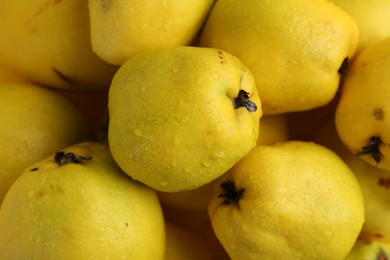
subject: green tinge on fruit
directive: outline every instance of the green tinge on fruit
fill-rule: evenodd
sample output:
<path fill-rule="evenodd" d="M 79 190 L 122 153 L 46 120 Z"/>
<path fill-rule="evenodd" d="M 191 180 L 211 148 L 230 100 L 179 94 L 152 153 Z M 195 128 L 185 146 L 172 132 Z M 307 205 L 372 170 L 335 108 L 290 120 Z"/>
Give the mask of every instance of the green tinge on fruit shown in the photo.
<path fill-rule="evenodd" d="M 133 178 L 159 191 L 174 192 L 194 189 L 211 182 L 229 169 L 255 146 L 259 132 L 259 120 L 262 115 L 261 104 L 252 75 L 242 62 L 231 54 L 212 48 L 206 48 L 183 46 L 147 52 L 137 55 L 123 64 L 114 77 L 109 92 L 109 112 L 108 141 L 113 157 L 123 171 Z"/>
<path fill-rule="evenodd" d="M 0 259 L 163 259 L 165 247 L 165 225 L 162 210 L 155 191 L 147 186 L 133 180 L 120 170 L 112 158 L 108 146 L 102 143 L 90 142 L 84 142 L 65 148 L 49 157 L 30 166 L 14 183 L 9 190 L 3 202 L 0 212 Z"/>

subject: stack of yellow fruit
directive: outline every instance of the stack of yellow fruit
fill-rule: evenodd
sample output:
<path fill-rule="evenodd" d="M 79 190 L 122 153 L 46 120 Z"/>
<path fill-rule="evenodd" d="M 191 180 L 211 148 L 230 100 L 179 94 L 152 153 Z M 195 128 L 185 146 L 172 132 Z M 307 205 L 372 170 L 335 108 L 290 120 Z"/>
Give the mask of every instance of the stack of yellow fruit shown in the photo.
<path fill-rule="evenodd" d="M 184 1 L 130 0 L 3 0 L 0 4 L 1 27 L 0 56 L 0 148 L 0 259 L 138 259 L 152 260 L 203 259 L 330 259 L 388 259 L 390 255 L 390 105 L 390 19 L 390 2 L 385 0 L 366 1 L 342 0 L 188 0 Z"/>

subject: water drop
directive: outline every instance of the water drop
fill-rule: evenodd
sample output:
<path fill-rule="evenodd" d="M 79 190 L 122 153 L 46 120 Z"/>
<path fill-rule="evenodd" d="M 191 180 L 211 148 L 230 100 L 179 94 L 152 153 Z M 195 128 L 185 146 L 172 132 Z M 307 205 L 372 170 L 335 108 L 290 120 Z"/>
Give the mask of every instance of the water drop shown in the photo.
<path fill-rule="evenodd" d="M 125 233 L 124 232 L 121 236 L 121 237 L 123 240 L 127 240 L 129 238 L 129 234 Z"/>
<path fill-rule="evenodd" d="M 205 138 L 204 143 L 205 148 L 210 149 L 212 149 L 214 145 L 214 140 L 210 139 L 206 139 Z"/>
<path fill-rule="evenodd" d="M 212 161 L 210 160 L 203 160 L 202 163 L 202 165 L 206 167 L 210 167 L 212 163 Z"/>
<path fill-rule="evenodd" d="M 141 137 L 142 135 L 142 130 L 138 129 L 135 129 L 134 132 L 134 134 Z"/>
<path fill-rule="evenodd" d="M 214 158 L 224 158 L 225 156 L 225 152 L 223 151 L 217 151 L 219 152 L 215 152 L 213 155 Z"/>

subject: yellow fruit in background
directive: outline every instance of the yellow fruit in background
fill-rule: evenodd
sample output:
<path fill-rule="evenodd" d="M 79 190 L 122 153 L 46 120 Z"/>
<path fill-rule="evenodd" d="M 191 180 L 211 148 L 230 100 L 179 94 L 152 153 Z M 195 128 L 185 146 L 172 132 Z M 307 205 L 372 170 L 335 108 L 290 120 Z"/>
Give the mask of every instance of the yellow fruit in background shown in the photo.
<path fill-rule="evenodd" d="M 47 0 L 23 1 L 5 0 L 0 3 L 0 19 L 5 26 L 0 26 L 0 34 L 2 38 L 0 42 L 0 62 L 7 66 L 27 79 L 39 84 L 62 89 L 83 90 L 92 90 L 108 88 L 113 75 L 117 68 L 102 61 L 92 50 L 90 39 L 90 30 L 88 8 L 88 0 L 73 0 L 69 1 Z"/>
<path fill-rule="evenodd" d="M 184 210 L 175 208 L 167 207 L 162 204 L 165 219 L 170 222 L 194 234 L 199 237 L 205 242 L 212 259 L 221 260 L 231 260 L 222 246 L 220 242 L 215 235 L 211 225 L 207 210 L 200 211 Z"/>
<path fill-rule="evenodd" d="M 210 260 L 212 259 L 208 248 L 204 240 L 199 237 L 193 233 L 189 231 L 170 221 L 165 221 L 166 239 L 166 244 L 164 260 Z"/>
<path fill-rule="evenodd" d="M 160 200 L 161 204 L 165 205 L 165 206 L 184 210 L 197 211 L 203 211 L 207 210 L 210 199 L 214 189 L 214 182 L 210 182 L 195 189 L 183 191 L 173 192 L 167 192 L 157 191 L 157 194 Z"/>
<path fill-rule="evenodd" d="M 365 49 L 356 57 L 344 79 L 341 96 L 336 109 L 335 121 L 337 131 L 341 140 L 352 153 L 358 156 L 372 165 L 381 169 L 390 170 L 390 130 L 390 75 L 388 72 L 390 68 L 390 36 Z"/>
<path fill-rule="evenodd" d="M 348 255 L 344 260 L 386 260 L 390 258 L 390 246 L 376 240 L 364 240 L 360 239 L 356 241 L 356 242 L 350 253 Z"/>
<path fill-rule="evenodd" d="M 6 66 L 6 65 L 0 63 L 0 84 L 7 83 L 20 83 L 24 84 L 26 83 L 30 83 L 30 81 L 20 75 Z"/>
<path fill-rule="evenodd" d="M 195 38 L 204 22 L 214 0 L 196 0 L 174 1 L 142 0 L 144 1 L 126 0 L 107 1 L 95 0 L 89 0 L 89 9 L 91 29 L 91 41 L 92 47 L 99 57 L 111 64 L 120 65 L 133 55 L 144 51 L 148 51 L 160 48 L 177 46 L 190 45 Z"/>
<path fill-rule="evenodd" d="M 257 141 L 257 145 L 271 145 L 277 142 L 281 142 L 286 141 L 289 139 L 288 129 L 287 118 L 286 114 L 279 114 L 277 115 L 263 115 L 260 120 L 260 124 L 259 135 Z"/>
<path fill-rule="evenodd" d="M 317 108 L 305 111 L 294 112 L 286 114 L 286 118 L 288 131 L 288 135 L 290 140 L 295 140 L 310 141 L 313 134 L 321 124 L 323 120 L 328 117 L 334 115 L 339 100 L 340 90 L 336 96 L 331 102 L 324 106 Z"/>
<path fill-rule="evenodd" d="M 53 90 L 47 89 L 37 85 L 21 84 L 0 84 L 0 120 L 3 122 L 0 127 L 0 145 L 2 152 L 0 155 L 0 200 L 1 202 L 9 187 L 25 168 L 31 164 L 46 157 L 57 150 L 76 143 L 92 139 L 92 133 L 89 123 L 74 103 L 64 96 Z"/>
<path fill-rule="evenodd" d="M 0 259 L 142 259 L 146 260 L 155 259 L 163 259 L 165 250 L 165 228 L 164 219 L 160 205 L 154 190 L 130 178 L 118 168 L 111 156 L 107 145 L 93 142 L 84 142 L 63 149 L 43 160 L 35 163 L 27 168 L 11 187 L 5 198 L 0 211 Z"/>
<path fill-rule="evenodd" d="M 108 137 L 109 146 L 115 160 L 122 169 L 132 177 L 159 191 L 174 192 L 195 189 L 212 181 L 223 174 L 255 146 L 259 130 L 259 120 L 262 114 L 261 106 L 252 75 L 241 61 L 229 53 L 216 49 L 184 46 L 157 50 L 136 55 L 123 64 L 114 77 L 109 91 L 108 104 L 109 114 Z"/>
<path fill-rule="evenodd" d="M 365 221 L 360 236 L 388 243 L 390 243 L 390 186 L 390 172 L 371 165 L 349 151 L 341 141 L 338 136 L 334 121 L 334 117 L 330 116 L 318 125 L 318 129 L 311 135 L 311 140 L 327 147 L 337 153 L 352 170 L 358 181 L 362 191 L 365 203 Z"/>
<path fill-rule="evenodd" d="M 79 92 L 71 91 L 59 90 L 60 93 L 68 97 L 75 102 L 80 109 L 80 111 L 84 114 L 88 121 L 91 125 L 93 132 L 94 136 L 94 140 L 99 140 L 102 129 L 104 124 L 105 116 L 107 112 L 108 94 L 108 90 L 95 91 L 89 92 Z"/>
<path fill-rule="evenodd" d="M 252 151 L 216 182 L 215 191 L 209 205 L 209 213 L 212 225 L 216 235 L 232 259 L 329 259 L 333 260 L 342 259 L 348 254 L 358 236 L 364 222 L 364 207 L 362 193 L 355 177 L 346 164 L 333 152 L 325 147 L 311 142 L 295 141 L 288 141 L 269 146 L 264 145 L 255 147 Z"/>
<path fill-rule="evenodd" d="M 259 94 L 262 101 L 264 114 L 278 114 L 282 113 L 307 110 L 323 106 L 331 101 L 335 95 L 339 85 L 340 75 L 344 73 L 348 60 L 353 57 L 358 41 L 358 28 L 356 22 L 343 10 L 329 1 L 321 0 L 259 0 L 225 0 L 216 2 L 210 13 L 202 31 L 199 46 L 213 47 L 232 53 L 245 63 L 254 76 Z"/>
<path fill-rule="evenodd" d="M 372 44 L 386 37 L 390 36 L 390 2 L 387 0 L 372 0 L 368 1 L 346 0 L 330 0 L 347 12 L 354 19 L 358 26 L 359 30 L 359 40 L 357 48 L 357 53 L 359 53 L 367 47 Z"/>

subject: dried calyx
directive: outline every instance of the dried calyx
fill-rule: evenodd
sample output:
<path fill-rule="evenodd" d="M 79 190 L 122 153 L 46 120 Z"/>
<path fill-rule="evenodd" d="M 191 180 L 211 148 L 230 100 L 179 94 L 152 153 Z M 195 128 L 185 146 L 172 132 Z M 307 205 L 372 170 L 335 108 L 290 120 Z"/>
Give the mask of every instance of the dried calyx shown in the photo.
<path fill-rule="evenodd" d="M 239 201 L 241 198 L 245 190 L 246 189 L 239 189 L 237 188 L 232 180 L 228 180 L 223 182 L 220 184 L 220 188 L 224 191 L 217 197 L 223 198 L 225 198 L 224 199 L 222 203 L 225 204 L 229 205 L 234 204 L 238 205 Z"/>
<path fill-rule="evenodd" d="M 371 155 L 377 164 L 378 163 L 382 160 L 383 155 L 380 150 L 379 147 L 382 143 L 381 139 L 377 136 L 372 136 L 368 141 L 366 146 L 363 147 L 360 151 L 356 153 L 357 156 L 366 155 Z"/>
<path fill-rule="evenodd" d="M 60 152 L 56 152 L 54 156 L 54 161 L 60 166 L 70 163 L 78 164 L 82 164 L 92 159 L 92 156 L 87 157 L 83 156 L 76 156 L 74 153 L 70 152 L 58 151 Z"/>
<path fill-rule="evenodd" d="M 235 109 L 237 109 L 241 107 L 245 107 L 248 111 L 253 112 L 254 112 L 258 109 L 257 108 L 256 104 L 249 99 L 249 93 L 244 90 L 240 90 L 237 97 L 233 99 L 233 104 Z"/>

